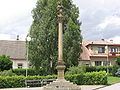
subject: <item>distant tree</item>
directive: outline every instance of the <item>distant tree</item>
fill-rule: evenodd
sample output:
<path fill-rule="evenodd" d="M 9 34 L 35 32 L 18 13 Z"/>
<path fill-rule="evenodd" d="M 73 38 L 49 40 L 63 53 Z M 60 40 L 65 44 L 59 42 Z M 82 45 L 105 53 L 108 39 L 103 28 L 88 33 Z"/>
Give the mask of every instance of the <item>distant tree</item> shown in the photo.
<path fill-rule="evenodd" d="M 1 57 L 0 55 L 0 71 L 9 70 L 12 68 L 12 62 L 9 57 L 9 56 L 2 55 Z"/>
<path fill-rule="evenodd" d="M 38 69 L 40 68 L 44 68 L 44 70 L 50 74 L 50 72 L 54 72 L 58 55 L 57 52 L 58 54 L 58 26 L 57 11 L 56 6 L 57 8 L 57 1 L 59 0 L 38 0 L 36 5 L 36 9 L 35 7 L 32 12 L 33 14 L 33 22 L 32 24 L 28 35 L 31 37 L 31 41 L 29 43 L 29 59 L 33 65 L 34 66 Z M 63 41 L 64 51 L 64 61 L 66 65 L 67 68 L 73 66 L 77 66 L 79 61 L 80 53 L 82 52 L 81 47 L 82 38 L 81 33 L 80 26 L 81 24 L 78 19 L 79 15 L 79 9 L 75 6 L 71 0 L 61 0 L 64 8 L 64 15 L 63 30 L 64 36 L 63 34 L 64 43 Z"/>

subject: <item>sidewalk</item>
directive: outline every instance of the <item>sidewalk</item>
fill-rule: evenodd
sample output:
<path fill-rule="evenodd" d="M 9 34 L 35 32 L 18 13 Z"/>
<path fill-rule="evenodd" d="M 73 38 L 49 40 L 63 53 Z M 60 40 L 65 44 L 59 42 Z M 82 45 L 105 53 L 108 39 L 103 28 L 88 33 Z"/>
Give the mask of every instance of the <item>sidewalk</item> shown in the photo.
<path fill-rule="evenodd" d="M 120 83 L 117 83 L 109 86 L 105 86 L 105 87 L 102 85 L 83 85 L 81 86 L 80 84 L 81 90 L 120 90 Z M 1 90 L 42 90 L 42 87 L 35 87 L 31 88 L 14 88 L 0 89 Z"/>
<path fill-rule="evenodd" d="M 93 90 L 97 88 L 103 87 L 104 86 L 99 86 L 95 85 L 97 86 L 93 85 L 84 85 L 79 87 L 81 87 L 81 90 Z M 1 90 L 42 90 L 42 87 L 35 87 L 33 88 L 12 88 L 4 89 L 0 89 Z"/>
<path fill-rule="evenodd" d="M 1 89 L 0 90 L 42 90 L 42 87 L 35 87 L 31 88 L 13 88 Z"/>
<path fill-rule="evenodd" d="M 108 86 L 98 89 L 96 90 L 120 90 L 120 83 L 118 83 Z"/>

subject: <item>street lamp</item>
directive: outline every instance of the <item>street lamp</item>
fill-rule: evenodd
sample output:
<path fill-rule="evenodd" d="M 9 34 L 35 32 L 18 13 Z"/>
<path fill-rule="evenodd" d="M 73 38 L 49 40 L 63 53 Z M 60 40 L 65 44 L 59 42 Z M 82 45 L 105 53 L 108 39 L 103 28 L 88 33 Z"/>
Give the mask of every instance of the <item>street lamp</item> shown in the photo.
<path fill-rule="evenodd" d="M 27 61 L 26 59 L 27 63 L 26 72 L 26 78 L 28 74 L 28 70 L 27 72 L 29 62 L 28 61 L 28 54 L 29 48 L 28 50 L 29 44 L 29 42 L 31 39 L 27 34 L 26 39 L 26 55 Z"/>

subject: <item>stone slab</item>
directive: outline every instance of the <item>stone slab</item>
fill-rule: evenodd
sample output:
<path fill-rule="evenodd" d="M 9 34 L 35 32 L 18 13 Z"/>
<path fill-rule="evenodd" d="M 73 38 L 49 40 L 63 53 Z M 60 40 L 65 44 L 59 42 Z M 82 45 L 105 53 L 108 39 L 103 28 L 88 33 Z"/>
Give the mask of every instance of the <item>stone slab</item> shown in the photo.
<path fill-rule="evenodd" d="M 77 85 L 65 80 L 57 80 L 53 82 L 52 82 L 49 84 L 45 86 L 44 86 L 42 90 L 81 90 L 80 86 L 77 86 Z"/>

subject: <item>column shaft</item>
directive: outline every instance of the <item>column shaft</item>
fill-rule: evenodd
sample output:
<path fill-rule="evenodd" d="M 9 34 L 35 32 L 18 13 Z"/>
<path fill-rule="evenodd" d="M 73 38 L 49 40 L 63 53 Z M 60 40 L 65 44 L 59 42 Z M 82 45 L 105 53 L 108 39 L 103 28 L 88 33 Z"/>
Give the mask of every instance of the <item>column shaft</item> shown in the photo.
<path fill-rule="evenodd" d="M 59 35 L 58 40 L 58 60 L 61 61 L 63 60 L 63 37 L 62 26 L 62 22 L 59 22 L 59 30 L 58 28 L 59 32 L 58 30 Z"/>

